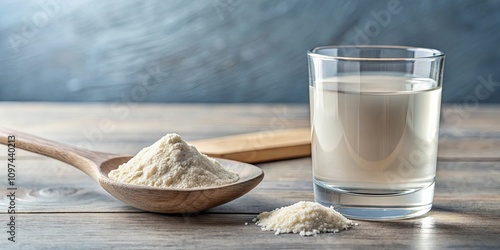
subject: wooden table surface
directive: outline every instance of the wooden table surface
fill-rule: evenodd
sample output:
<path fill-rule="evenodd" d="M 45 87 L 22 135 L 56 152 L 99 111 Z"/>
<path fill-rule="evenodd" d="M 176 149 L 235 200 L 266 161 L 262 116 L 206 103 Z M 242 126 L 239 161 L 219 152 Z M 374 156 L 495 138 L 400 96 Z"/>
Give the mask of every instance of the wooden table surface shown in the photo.
<path fill-rule="evenodd" d="M 267 248 L 363 248 L 367 247 L 388 248 L 438 249 L 447 248 L 500 248 L 500 106 L 463 107 L 459 105 L 443 106 L 436 190 L 433 209 L 425 217 L 387 222 L 356 221 L 360 224 L 350 230 L 335 234 L 322 234 L 316 237 L 302 237 L 296 234 L 277 235 L 262 230 L 251 222 L 258 213 L 304 200 L 312 202 L 311 159 L 305 158 L 258 164 L 265 171 L 265 178 L 259 186 L 243 197 L 203 213 L 188 215 L 166 215 L 144 212 L 130 207 L 109 195 L 88 176 L 63 163 L 18 149 L 16 161 L 16 244 L 7 240 L 9 217 L 6 210 L 9 205 L 7 186 L 7 146 L 0 146 L 1 177 L 2 183 L 0 206 L 1 230 L 0 249 L 74 248 L 93 249 L 115 248 L 124 249 L 180 248 L 184 249 Z M 69 144 L 104 152 L 134 154 L 169 132 L 179 133 L 186 141 L 249 132 L 309 126 L 308 105 L 249 104 L 188 104 L 184 105 L 111 103 L 105 104 L 41 103 L 5 103 L 0 103 L 0 117 L 1 125 Z"/>

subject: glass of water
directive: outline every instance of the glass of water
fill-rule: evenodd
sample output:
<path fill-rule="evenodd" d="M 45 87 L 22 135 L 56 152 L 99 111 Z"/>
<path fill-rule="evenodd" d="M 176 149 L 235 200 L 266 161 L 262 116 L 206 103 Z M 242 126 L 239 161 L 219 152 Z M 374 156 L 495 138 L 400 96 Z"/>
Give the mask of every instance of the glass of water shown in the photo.
<path fill-rule="evenodd" d="M 371 220 L 385 220 L 416 217 L 427 213 L 432 207 L 435 182 L 444 54 L 438 50 L 412 47 L 394 46 L 329 46 L 316 48 L 308 51 L 310 83 L 310 100 L 312 135 L 312 158 L 315 200 L 323 205 L 331 206 L 349 218 Z"/>

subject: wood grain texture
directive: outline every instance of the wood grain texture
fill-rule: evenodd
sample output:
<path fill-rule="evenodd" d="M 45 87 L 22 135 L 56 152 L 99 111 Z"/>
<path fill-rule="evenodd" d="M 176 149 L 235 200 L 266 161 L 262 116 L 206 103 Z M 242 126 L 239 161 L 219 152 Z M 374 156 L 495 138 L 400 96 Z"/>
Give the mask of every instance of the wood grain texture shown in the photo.
<path fill-rule="evenodd" d="M 478 78 L 491 76 L 498 82 L 498 52 L 500 19 L 497 14 L 500 6 L 497 0 L 485 0 L 472 3 L 468 1 L 394 1 L 396 12 L 389 12 L 389 1 L 364 1 L 360 0 L 314 1 L 278 0 L 274 1 L 258 0 L 196 0 L 188 4 L 182 0 L 150 1 L 130 0 L 126 2 L 117 0 L 43 1 L 22 1 L 0 0 L 0 59 L 0 100 L 37 101 L 108 101 L 127 100 L 153 102 L 308 102 L 306 51 L 317 46 L 336 44 L 391 44 L 429 47 L 443 50 L 449 60 L 445 63 L 443 98 L 445 102 L 465 103 L 481 82 Z M 495 85 L 495 91 L 481 93 L 480 102 L 500 102 L 500 92 Z"/>
<path fill-rule="evenodd" d="M 22 178 L 19 182 L 20 189 L 18 194 L 22 201 L 22 213 L 43 212 L 94 212 L 98 213 L 138 211 L 115 199 L 100 188 L 98 184 L 90 178 L 77 170 L 55 160 L 40 158 L 20 161 L 23 167 L 19 174 Z M 497 191 L 500 187 L 500 162 L 484 162 L 472 164 L 468 162 L 440 162 L 438 166 L 436 189 L 435 205 L 444 209 L 451 209 L 455 206 L 459 206 L 462 211 L 479 213 L 490 212 L 494 215 L 500 216 L 500 210 L 496 209 L 500 202 L 500 195 Z M 215 208 L 208 212 L 213 213 L 244 213 L 255 214 L 278 207 L 289 205 L 301 200 L 313 201 L 312 178 L 310 157 L 292 160 L 259 164 L 265 173 L 265 177 L 261 184 L 244 196 L 232 202 Z M 7 198 L 3 196 L 1 202 L 8 202 Z M 477 207 L 480 203 L 483 207 Z"/>
<path fill-rule="evenodd" d="M 19 248 L 72 248 L 97 249 L 113 247 L 119 249 L 164 249 L 168 248 L 183 249 L 308 249 L 319 249 L 384 248 L 399 249 L 404 248 L 421 249 L 466 248 L 478 249 L 499 247 L 497 237 L 500 232 L 494 216 L 477 216 L 445 211 L 438 212 L 432 211 L 426 218 L 388 222 L 361 222 L 352 229 L 335 234 L 321 234 L 316 237 L 302 237 L 298 235 L 284 234 L 277 236 L 270 232 L 263 231 L 251 222 L 255 215 L 243 214 L 236 215 L 226 214 L 210 214 L 175 216 L 162 215 L 147 213 L 120 213 L 98 214 L 94 213 L 74 214 L 19 214 L 19 222 L 24 224 L 18 230 L 25 233 L 18 243 Z M 473 220 L 478 223 L 470 224 Z"/>
<path fill-rule="evenodd" d="M 185 104 L 181 105 L 141 104 L 130 104 L 122 103 L 114 104 L 30 103 L 4 102 L 0 109 L 0 117 L 5 117 L 0 125 L 26 131 L 61 142 L 97 151 L 134 155 L 141 149 L 149 145 L 169 132 L 176 132 L 188 141 L 240 134 L 244 133 L 306 127 L 310 125 L 308 105 L 258 104 L 247 105 L 243 104 Z M 439 158 L 443 160 L 476 160 L 487 159 L 496 160 L 500 154 L 500 126 L 497 126 L 500 113 L 494 105 L 469 111 L 461 117 L 453 105 L 443 105 L 440 131 Z M 84 107 L 84 112 L 74 111 Z M 74 116 L 74 112 L 79 112 L 78 117 Z M 458 124 L 456 119 L 461 119 Z"/>
<path fill-rule="evenodd" d="M 190 141 L 199 151 L 209 156 L 251 163 L 256 163 L 269 161 L 284 160 L 293 158 L 306 157 L 311 156 L 311 130 L 308 126 L 307 128 L 288 129 L 251 133 L 194 141 Z"/>
<path fill-rule="evenodd" d="M 265 173 L 265 179 L 254 189 L 240 198 L 202 213 L 178 215 L 162 215 L 144 212 L 133 208 L 110 196 L 94 181 L 83 173 L 59 161 L 18 150 L 18 231 L 19 237 L 14 249 L 51 248 L 83 248 L 158 249 L 173 248 L 184 249 L 203 248 L 210 249 L 233 248 L 302 248 L 413 248 L 417 249 L 496 248 L 500 245 L 498 237 L 500 233 L 500 161 L 497 157 L 500 129 L 496 124 L 500 113 L 500 106 L 488 106 L 474 111 L 457 126 L 450 120 L 442 119 L 441 137 L 448 135 L 440 145 L 440 159 L 438 163 L 434 207 L 426 217 L 389 222 L 373 222 L 357 221 L 360 225 L 339 234 L 323 234 L 317 237 L 304 238 L 297 235 L 278 235 L 262 231 L 250 222 L 258 213 L 289 205 L 301 200 L 313 201 L 312 185 L 311 158 L 303 158 L 257 164 Z M 120 113 L 114 113 L 107 104 L 70 104 L 64 105 L 48 103 L 0 103 L 0 117 L 8 117 L 1 125 L 26 131 L 73 145 L 90 141 L 94 150 L 132 154 L 161 137 L 166 130 L 181 133 L 188 141 L 235 134 L 309 126 L 308 106 L 290 105 L 140 105 L 130 108 L 127 116 L 120 120 Z M 102 119 L 110 119 L 115 127 L 113 131 L 90 136 L 89 131 L 98 131 Z M 7 205 L 6 189 L 0 189 L 0 208 Z M 7 156 L 0 153 L 0 164 L 5 164 Z M 1 246 L 10 246 L 6 240 L 0 238 Z M 0 218 L 7 218 L 5 210 L 0 210 Z M 5 178 L 5 171 L 0 171 L 0 179 Z M 444 106 L 444 112 L 451 107 Z"/>

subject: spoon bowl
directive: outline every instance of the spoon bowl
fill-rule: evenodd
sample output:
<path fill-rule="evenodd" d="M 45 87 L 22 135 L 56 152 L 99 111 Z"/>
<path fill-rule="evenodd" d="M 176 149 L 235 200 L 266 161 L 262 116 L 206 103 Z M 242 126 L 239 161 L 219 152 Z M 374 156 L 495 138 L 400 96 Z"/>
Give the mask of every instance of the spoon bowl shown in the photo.
<path fill-rule="evenodd" d="M 221 186 L 197 188 L 161 188 L 137 185 L 119 182 L 108 178 L 108 173 L 133 157 L 131 156 L 117 155 L 86 150 L 59 143 L 24 133 L 0 127 L 0 144 L 9 144 L 9 136 L 15 136 L 15 147 L 23 149 L 59 160 L 69 164 L 84 172 L 98 182 L 103 189 L 116 198 L 133 207 L 146 211 L 161 213 L 192 213 L 206 210 L 233 200 L 249 192 L 262 181 L 264 174 L 260 168 L 250 164 L 229 160 L 215 158 L 227 169 L 238 174 L 240 178 L 237 182 Z"/>
<path fill-rule="evenodd" d="M 238 174 L 240 179 L 237 182 L 221 186 L 201 188 L 189 188 L 185 189 L 173 188 L 162 188 L 142 186 L 124 183 L 109 179 L 107 176 L 110 171 L 117 168 L 121 164 L 126 162 L 132 157 L 119 157 L 108 160 L 102 163 L 99 168 L 100 176 L 98 181 L 101 187 L 116 198 L 136 208 L 147 211 L 161 213 L 192 213 L 206 210 L 233 200 L 248 192 L 256 186 L 263 179 L 263 173 L 261 169 L 252 165 L 235 161 L 215 158 L 227 169 Z"/>

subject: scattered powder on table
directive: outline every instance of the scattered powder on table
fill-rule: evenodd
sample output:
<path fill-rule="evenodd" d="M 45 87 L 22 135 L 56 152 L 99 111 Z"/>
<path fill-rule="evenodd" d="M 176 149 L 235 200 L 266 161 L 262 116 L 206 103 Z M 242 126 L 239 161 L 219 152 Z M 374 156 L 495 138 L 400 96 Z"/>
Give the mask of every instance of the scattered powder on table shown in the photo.
<path fill-rule="evenodd" d="M 317 234 L 331 232 L 336 233 L 341 230 L 345 230 L 357 225 L 336 211 L 331 207 L 329 208 L 317 203 L 301 201 L 293 205 L 276 209 L 270 212 L 264 212 L 258 215 L 254 220 L 258 226 L 261 226 L 263 231 L 273 231 L 274 229 L 276 235 L 283 233 L 298 233 L 302 236 L 314 236 Z"/>
<path fill-rule="evenodd" d="M 193 146 L 188 144 L 177 134 L 168 134 L 152 145 L 141 150 L 137 155 L 108 174 L 110 179 L 131 184 L 155 187 L 176 188 L 189 188 L 218 186 L 236 182 L 239 178 L 238 174 L 229 171 L 217 161 L 201 153 Z"/>

